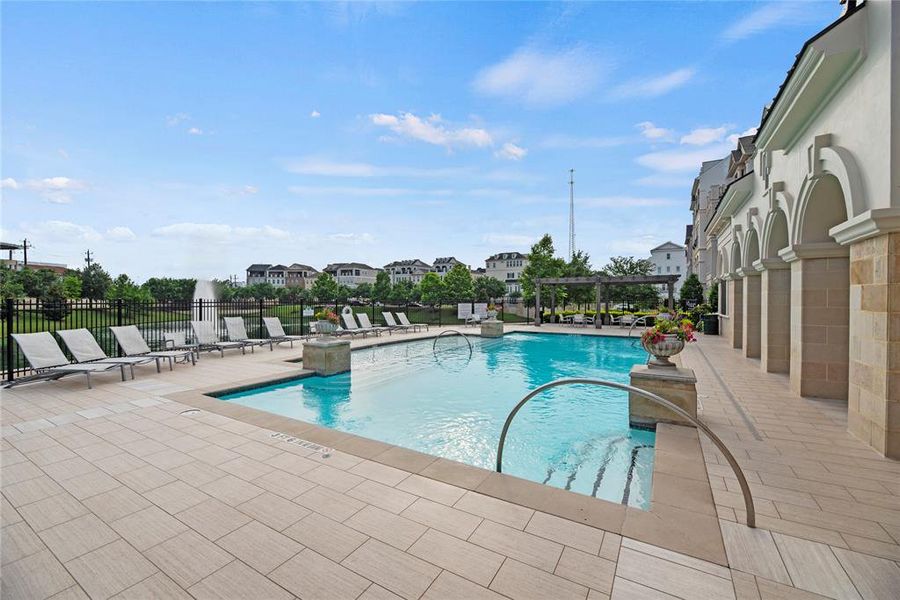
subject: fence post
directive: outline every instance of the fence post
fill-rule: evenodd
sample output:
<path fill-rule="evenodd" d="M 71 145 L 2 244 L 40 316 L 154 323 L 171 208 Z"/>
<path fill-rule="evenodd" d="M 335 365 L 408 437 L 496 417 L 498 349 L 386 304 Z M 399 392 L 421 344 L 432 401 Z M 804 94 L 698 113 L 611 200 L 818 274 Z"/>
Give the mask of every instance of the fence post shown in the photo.
<path fill-rule="evenodd" d="M 374 297 L 372 299 L 371 311 L 372 311 L 371 317 L 371 321 L 372 323 L 376 323 L 376 319 L 375 315 L 376 309 L 376 301 Z"/>
<path fill-rule="evenodd" d="M 7 366 L 7 370 L 6 377 L 7 381 L 12 382 L 14 378 L 14 370 L 15 372 L 12 332 L 14 320 L 13 316 L 14 302 L 12 298 L 5 299 L 6 321 L 6 343 L 5 354 Z"/>
<path fill-rule="evenodd" d="M 257 332 L 261 331 L 260 327 L 263 327 L 263 314 L 264 310 L 263 303 L 264 302 L 261 297 L 258 302 L 258 318 L 259 316 L 257 327 Z"/>
<path fill-rule="evenodd" d="M 304 332 L 304 302 L 302 298 L 299 300 L 300 312 L 300 326 L 299 335 L 303 336 Z"/>

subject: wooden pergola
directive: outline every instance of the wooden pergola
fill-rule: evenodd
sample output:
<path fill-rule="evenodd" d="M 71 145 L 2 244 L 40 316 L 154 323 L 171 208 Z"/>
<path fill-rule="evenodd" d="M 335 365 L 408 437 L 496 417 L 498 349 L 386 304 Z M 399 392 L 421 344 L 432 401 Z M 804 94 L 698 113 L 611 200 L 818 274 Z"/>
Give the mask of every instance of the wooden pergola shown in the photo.
<path fill-rule="evenodd" d="M 594 275 L 596 276 L 579 277 L 535 278 L 535 326 L 540 326 L 542 317 L 541 290 L 542 286 L 549 286 L 555 288 L 559 286 L 596 286 L 596 315 L 599 316 L 601 312 L 602 301 L 606 298 L 606 307 L 607 315 L 609 310 L 608 293 L 609 288 L 616 285 L 639 285 L 648 284 L 657 285 L 666 284 L 668 289 L 668 309 L 674 312 L 674 285 L 681 275 L 640 275 L 618 276 Z M 556 294 L 551 295 L 551 315 L 555 313 L 555 304 Z M 602 319 L 595 318 L 594 328 L 602 328 Z"/>

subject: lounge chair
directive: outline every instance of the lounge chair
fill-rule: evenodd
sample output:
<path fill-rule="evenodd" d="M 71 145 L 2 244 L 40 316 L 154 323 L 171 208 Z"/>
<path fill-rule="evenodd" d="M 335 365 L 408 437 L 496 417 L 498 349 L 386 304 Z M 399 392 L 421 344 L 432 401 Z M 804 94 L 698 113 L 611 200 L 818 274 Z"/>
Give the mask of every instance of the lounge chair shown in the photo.
<path fill-rule="evenodd" d="M 71 374 L 82 374 L 86 376 L 88 388 L 92 388 L 91 373 L 106 372 L 118 368 L 121 372 L 121 379 L 125 381 L 125 364 L 103 363 L 93 363 L 71 364 L 56 342 L 51 333 L 46 332 L 22 334 L 11 334 L 35 374 L 19 378 L 5 384 L 5 388 L 40 380 L 56 380 Z"/>
<path fill-rule="evenodd" d="M 168 360 L 169 366 L 171 371 L 175 362 L 186 362 L 190 360 L 195 365 L 195 353 L 193 348 L 188 350 L 184 349 L 159 351 L 151 351 L 136 325 L 128 326 L 115 326 L 110 328 L 119 346 L 126 356 L 149 357 L 156 359 L 158 373 L 160 369 L 160 362 L 164 359 Z"/>
<path fill-rule="evenodd" d="M 382 315 L 388 327 L 392 330 L 403 332 L 411 330 L 415 331 L 418 327 L 412 324 L 408 325 L 398 324 L 395 319 L 393 315 L 389 312 L 382 312 Z"/>
<path fill-rule="evenodd" d="M 165 350 L 189 350 L 199 357 L 199 350 L 197 344 L 187 342 L 186 332 L 182 331 L 177 331 L 173 332 L 163 332 L 163 339 Z"/>
<path fill-rule="evenodd" d="M 481 316 L 476 313 L 470 313 L 465 319 L 465 326 L 471 326 L 480 325 L 482 320 Z"/>
<path fill-rule="evenodd" d="M 352 312 L 345 312 L 340 315 L 345 328 L 336 330 L 333 334 L 337 336 L 348 335 L 354 336 L 359 335 L 366 337 L 369 332 L 359 327 Z M 375 332 L 377 336 L 381 332 Z"/>
<path fill-rule="evenodd" d="M 271 352 L 274 348 L 274 342 L 270 339 L 259 339 L 249 338 L 246 329 L 244 322 L 243 317 L 238 316 L 234 317 L 223 317 L 228 335 L 230 341 L 235 341 L 242 342 L 251 347 L 251 352 L 254 352 L 255 346 L 269 345 Z"/>
<path fill-rule="evenodd" d="M 134 364 L 146 364 L 157 361 L 157 369 L 159 373 L 159 363 L 154 357 L 138 356 L 110 357 L 105 353 L 89 330 L 85 328 L 69 330 L 57 330 L 57 334 L 62 340 L 77 363 L 98 363 L 121 364 L 129 367 L 132 380 L 134 376 Z"/>
<path fill-rule="evenodd" d="M 369 319 L 368 314 L 360 312 L 362 313 L 355 313 L 362 330 L 374 333 L 379 336 L 382 332 L 387 331 L 390 335 L 392 332 L 392 327 L 377 326 L 373 326 Z"/>
<path fill-rule="evenodd" d="M 195 338 L 199 345 L 198 349 L 204 351 L 219 351 L 223 358 L 225 349 L 240 349 L 244 355 L 247 344 L 236 341 L 221 341 L 215 332 L 212 321 L 191 321 L 191 325 Z"/>
<path fill-rule="evenodd" d="M 617 324 L 621 328 L 628 326 L 630 326 L 634 323 L 635 319 L 634 315 L 630 314 L 624 314 L 620 316 L 612 319 L 612 324 Z"/>
<path fill-rule="evenodd" d="M 400 322 L 400 324 L 406 327 L 420 328 L 424 327 L 427 332 L 428 330 L 428 324 L 422 323 L 411 323 L 404 312 L 397 312 L 396 315 Z"/>
<path fill-rule="evenodd" d="M 270 339 L 277 344 L 288 342 L 292 349 L 294 341 L 298 341 L 309 340 L 310 336 L 287 335 L 284 330 L 279 318 L 277 317 L 263 317 L 263 321 Z"/>

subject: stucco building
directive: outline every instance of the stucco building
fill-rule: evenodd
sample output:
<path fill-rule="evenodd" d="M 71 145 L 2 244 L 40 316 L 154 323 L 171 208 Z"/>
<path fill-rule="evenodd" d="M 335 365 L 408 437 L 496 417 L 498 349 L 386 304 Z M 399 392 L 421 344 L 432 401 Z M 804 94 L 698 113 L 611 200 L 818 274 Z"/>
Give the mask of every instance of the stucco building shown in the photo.
<path fill-rule="evenodd" d="M 764 370 L 788 374 L 792 389 L 800 395 L 846 402 L 848 430 L 883 454 L 900 459 L 900 92 L 900 42 L 900 3 L 871 1 L 847 4 L 843 16 L 805 43 L 781 87 L 764 113 L 746 169 L 728 185 L 707 224 L 694 222 L 694 235 L 700 227 L 708 240 L 707 268 L 713 283 L 720 286 L 721 329 L 731 342 Z"/>
<path fill-rule="evenodd" d="M 379 270 L 366 264 L 355 262 L 347 263 L 332 263 L 326 266 L 322 271 L 330 274 L 339 284 L 354 288 L 360 284 L 365 283 L 374 284 Z"/>
<path fill-rule="evenodd" d="M 493 277 L 501 281 L 505 282 L 507 289 L 507 294 L 522 291 L 520 279 L 522 271 L 528 263 L 528 255 L 518 252 L 503 252 L 488 257 L 485 262 L 485 275 L 489 277 Z"/>
<path fill-rule="evenodd" d="M 685 247 L 670 241 L 668 241 L 650 250 L 650 261 L 654 268 L 652 275 L 679 275 L 680 277 L 675 284 L 675 295 L 679 292 L 686 274 L 686 262 Z M 658 287 L 661 292 L 667 292 L 668 288 L 665 284 Z"/>
<path fill-rule="evenodd" d="M 384 269 L 390 276 L 391 283 L 394 284 L 400 281 L 410 281 L 416 284 L 420 282 L 425 274 L 432 271 L 432 266 L 425 262 L 419 259 L 409 259 L 405 260 L 395 261 L 384 266 Z"/>

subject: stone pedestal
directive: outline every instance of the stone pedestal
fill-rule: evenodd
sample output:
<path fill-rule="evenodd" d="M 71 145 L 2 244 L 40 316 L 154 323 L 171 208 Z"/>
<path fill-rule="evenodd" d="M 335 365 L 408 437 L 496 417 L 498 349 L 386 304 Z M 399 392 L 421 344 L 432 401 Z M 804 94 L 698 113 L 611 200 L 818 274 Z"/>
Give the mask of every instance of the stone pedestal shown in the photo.
<path fill-rule="evenodd" d="M 303 368 L 314 371 L 319 375 L 326 376 L 351 371 L 350 340 L 321 338 L 304 343 L 303 350 Z"/>
<path fill-rule="evenodd" d="M 697 403 L 696 380 L 693 370 L 677 367 L 657 367 L 645 365 L 635 365 L 630 372 L 631 385 L 657 395 L 671 402 L 695 418 L 697 414 Z M 694 425 L 667 408 L 630 392 L 629 397 L 629 417 L 631 422 L 641 424 L 653 424 L 661 422 L 692 426 Z"/>
<path fill-rule="evenodd" d="M 482 322 L 480 331 L 481 337 L 488 338 L 493 338 L 502 337 L 504 333 L 504 322 L 497 320 L 486 320 Z"/>

